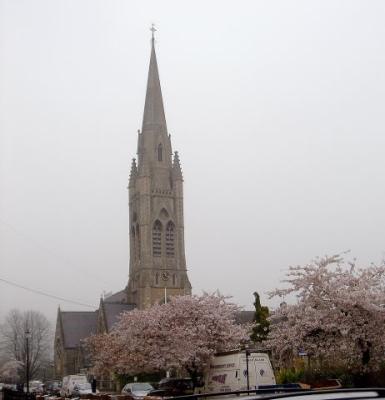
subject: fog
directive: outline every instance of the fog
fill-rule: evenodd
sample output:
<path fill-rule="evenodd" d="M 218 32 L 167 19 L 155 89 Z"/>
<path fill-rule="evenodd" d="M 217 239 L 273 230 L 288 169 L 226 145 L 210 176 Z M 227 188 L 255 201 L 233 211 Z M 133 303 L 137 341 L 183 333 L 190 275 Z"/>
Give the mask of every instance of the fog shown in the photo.
<path fill-rule="evenodd" d="M 249 310 L 252 306 L 254 290 L 261 294 L 263 303 L 274 306 L 265 293 L 280 285 L 288 265 L 304 264 L 316 256 L 350 250 L 346 257 L 363 266 L 383 260 L 385 248 L 384 132 L 385 76 L 385 3 L 381 1 L 306 0 L 302 1 L 192 1 L 0 0 L 0 278 L 32 289 L 96 307 L 103 292 L 122 290 L 128 279 L 128 178 L 131 159 L 136 156 L 137 131 L 141 126 L 150 50 L 151 22 L 156 24 L 156 47 L 167 122 L 174 149 L 179 151 L 185 182 L 185 231 L 187 263 L 194 294 L 218 289 Z M 59 304 L 63 310 L 93 309 L 23 290 L 0 280 L 0 319 L 12 308 L 40 310 L 53 321 Z"/>

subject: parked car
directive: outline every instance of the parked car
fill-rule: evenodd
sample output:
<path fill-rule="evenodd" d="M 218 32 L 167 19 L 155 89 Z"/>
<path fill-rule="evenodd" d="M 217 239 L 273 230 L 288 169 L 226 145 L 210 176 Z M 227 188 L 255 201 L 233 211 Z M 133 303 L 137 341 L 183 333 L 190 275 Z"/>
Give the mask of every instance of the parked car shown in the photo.
<path fill-rule="evenodd" d="M 267 393 L 268 389 L 256 389 L 253 395 L 245 396 L 241 396 L 242 400 L 259 400 L 263 397 L 263 400 L 374 400 L 385 399 L 385 388 L 352 388 L 346 389 L 340 388 L 342 389 L 326 390 L 312 390 L 307 389 L 303 390 L 293 389 L 273 389 L 273 392 Z M 226 400 L 239 400 L 239 395 L 226 396 Z M 216 400 L 213 396 L 211 400 Z M 221 392 L 222 397 L 223 399 L 223 395 Z"/>
<path fill-rule="evenodd" d="M 47 394 L 52 395 L 60 395 L 60 392 L 62 384 L 61 381 L 55 380 L 51 380 L 53 381 L 47 381 L 45 384 L 45 389 Z"/>
<path fill-rule="evenodd" d="M 121 392 L 123 394 L 132 397 L 132 399 L 137 400 L 143 399 L 147 394 L 154 390 L 153 386 L 147 382 L 132 382 L 134 383 L 129 383 L 124 386 Z"/>
<path fill-rule="evenodd" d="M 159 390 L 164 392 L 163 396 L 178 396 L 189 395 L 194 393 L 194 388 L 192 380 L 189 378 L 164 378 L 159 382 L 158 387 Z"/>
<path fill-rule="evenodd" d="M 88 383 L 86 375 L 82 374 L 78 374 L 76 375 L 71 375 L 65 376 L 63 377 L 62 386 L 60 392 L 60 396 L 63 397 L 71 397 L 75 386 L 76 385 L 84 384 Z"/>
<path fill-rule="evenodd" d="M 44 394 L 45 385 L 44 385 L 42 381 L 38 380 L 34 380 L 29 382 L 29 391 L 30 393 L 39 394 Z M 27 386 L 25 383 L 23 388 L 24 392 L 27 392 Z"/>
<path fill-rule="evenodd" d="M 15 384 L 5 384 L 4 382 L 3 386 L 3 390 L 6 389 L 14 391 L 18 390 L 17 389 L 17 385 Z"/>
<path fill-rule="evenodd" d="M 70 394 L 71 394 L 71 396 L 79 397 L 80 395 L 89 394 L 93 393 L 91 384 L 88 382 L 84 383 L 79 383 L 75 384 Z M 95 392 L 98 393 L 98 390 Z"/>

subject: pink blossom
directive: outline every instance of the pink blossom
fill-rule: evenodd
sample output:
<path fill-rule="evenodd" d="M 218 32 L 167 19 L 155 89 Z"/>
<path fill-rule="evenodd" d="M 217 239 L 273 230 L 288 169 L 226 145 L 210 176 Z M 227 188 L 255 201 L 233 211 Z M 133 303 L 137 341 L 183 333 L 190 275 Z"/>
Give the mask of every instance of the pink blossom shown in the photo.
<path fill-rule="evenodd" d="M 357 269 L 354 263 L 346 263 L 339 255 L 318 259 L 304 266 L 290 267 L 285 281 L 288 287 L 271 292 L 269 297 L 293 294 L 297 296 L 297 304 L 289 305 L 283 304 L 273 313 L 271 330 L 267 343 L 272 349 L 279 365 L 284 365 L 297 356 L 299 350 L 303 350 L 314 360 L 347 367 L 351 370 L 362 371 L 378 369 L 385 353 L 385 337 L 384 333 L 385 319 L 385 267 L 372 265 L 367 268 Z"/>
<path fill-rule="evenodd" d="M 191 374 L 195 374 L 206 366 L 211 358 L 216 352 L 228 350 L 238 347 L 241 341 L 247 339 L 247 327 L 235 324 L 235 315 L 239 307 L 229 302 L 227 298 L 218 294 L 205 294 L 201 296 L 180 296 L 174 297 L 166 304 L 156 305 L 144 310 L 137 309 L 124 313 L 114 329 L 110 334 L 96 335 L 90 338 L 88 342 L 92 352 L 95 373 L 110 372 L 130 374 L 169 370 L 186 371 Z"/>

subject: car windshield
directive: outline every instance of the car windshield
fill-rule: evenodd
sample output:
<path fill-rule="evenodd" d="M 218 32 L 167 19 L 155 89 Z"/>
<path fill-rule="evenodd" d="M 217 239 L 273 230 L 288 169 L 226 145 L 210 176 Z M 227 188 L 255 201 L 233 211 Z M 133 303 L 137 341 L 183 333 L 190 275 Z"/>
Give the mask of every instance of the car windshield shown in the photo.
<path fill-rule="evenodd" d="M 136 383 L 132 385 L 132 391 L 148 391 L 153 390 L 153 387 L 148 383 Z"/>

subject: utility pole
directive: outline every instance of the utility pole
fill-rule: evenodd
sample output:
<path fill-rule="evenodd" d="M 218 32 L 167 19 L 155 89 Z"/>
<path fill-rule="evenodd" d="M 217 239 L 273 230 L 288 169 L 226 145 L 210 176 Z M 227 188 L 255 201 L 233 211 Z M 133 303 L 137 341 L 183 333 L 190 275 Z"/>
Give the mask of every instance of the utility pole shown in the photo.
<path fill-rule="evenodd" d="M 26 348 L 26 384 L 27 398 L 29 395 L 29 389 L 30 373 L 29 366 L 30 368 L 29 351 L 29 340 L 31 336 L 31 334 L 28 328 L 27 329 L 25 332 Z"/>
<path fill-rule="evenodd" d="M 249 359 L 250 351 L 248 347 L 249 346 L 245 346 L 246 362 L 246 370 L 247 384 L 247 388 L 248 392 L 250 390 L 249 373 Z"/>

